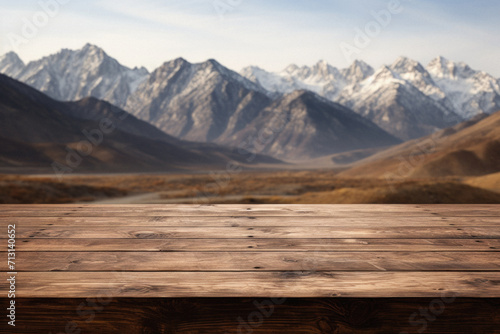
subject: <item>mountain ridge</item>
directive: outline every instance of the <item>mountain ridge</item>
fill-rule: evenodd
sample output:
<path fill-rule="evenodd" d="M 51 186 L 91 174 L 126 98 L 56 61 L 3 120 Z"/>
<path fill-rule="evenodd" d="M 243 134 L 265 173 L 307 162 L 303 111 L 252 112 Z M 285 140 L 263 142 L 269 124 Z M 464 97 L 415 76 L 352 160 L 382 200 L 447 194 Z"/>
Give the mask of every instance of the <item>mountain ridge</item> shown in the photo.
<path fill-rule="evenodd" d="M 183 142 L 166 134 L 111 104 L 91 98 L 73 102 L 65 102 L 57 101 L 27 85 L 6 76 L 0 74 L 0 131 L 3 144 L 8 146 L 0 150 L 0 166 L 5 167 L 37 167 L 45 170 L 53 167 L 55 171 L 63 174 L 74 170 L 80 172 L 100 172 L 197 170 L 205 168 L 225 169 L 229 162 L 245 165 L 264 163 L 282 163 L 274 158 L 257 155 L 253 161 L 247 161 L 246 156 L 235 148 L 221 147 L 210 144 Z"/>
<path fill-rule="evenodd" d="M 227 143 L 229 139 L 239 137 L 238 133 L 274 102 L 296 91 L 307 90 L 330 101 L 341 104 L 368 119 L 390 134 L 402 140 L 409 140 L 425 136 L 483 113 L 490 113 L 500 108 L 500 81 L 485 72 L 474 70 L 464 63 L 452 62 L 443 57 L 437 57 L 426 66 L 407 57 L 399 57 L 392 64 L 383 66 L 376 70 L 363 61 L 356 60 L 347 68 L 339 69 L 322 60 L 311 66 L 289 65 L 280 72 L 273 73 L 254 66 L 245 68 L 239 74 L 225 67 L 214 59 L 199 63 L 191 63 L 182 58 L 167 61 L 150 73 L 144 68 L 126 68 L 96 45 L 86 44 L 81 50 L 63 49 L 58 53 L 24 64 L 18 56 L 12 52 L 0 57 L 0 71 L 20 80 L 58 100 L 75 101 L 91 96 L 106 101 L 126 110 L 140 119 L 150 123 L 178 139 L 211 143 Z"/>

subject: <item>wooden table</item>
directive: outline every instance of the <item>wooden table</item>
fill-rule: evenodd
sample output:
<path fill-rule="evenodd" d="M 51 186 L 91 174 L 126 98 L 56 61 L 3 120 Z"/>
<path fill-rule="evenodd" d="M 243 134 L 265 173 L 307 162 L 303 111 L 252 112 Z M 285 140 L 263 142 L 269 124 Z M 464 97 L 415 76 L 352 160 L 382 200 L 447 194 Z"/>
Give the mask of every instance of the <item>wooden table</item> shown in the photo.
<path fill-rule="evenodd" d="M 21 205 L 2 205 L 0 209 L 0 219 L 5 236 L 9 224 L 16 224 L 16 278 L 17 332 L 88 333 L 416 333 L 424 329 L 429 333 L 500 333 L 500 206 L 392 205 Z M 6 296 L 8 285 L 4 279 L 0 283 L 2 297 Z M 1 240 L 6 251 L 7 238 Z M 6 262 L 7 254 L 5 250 L 1 255 Z M 2 298 L 2 307 L 10 301 Z M 8 269 L 3 265 L 4 277 Z"/>

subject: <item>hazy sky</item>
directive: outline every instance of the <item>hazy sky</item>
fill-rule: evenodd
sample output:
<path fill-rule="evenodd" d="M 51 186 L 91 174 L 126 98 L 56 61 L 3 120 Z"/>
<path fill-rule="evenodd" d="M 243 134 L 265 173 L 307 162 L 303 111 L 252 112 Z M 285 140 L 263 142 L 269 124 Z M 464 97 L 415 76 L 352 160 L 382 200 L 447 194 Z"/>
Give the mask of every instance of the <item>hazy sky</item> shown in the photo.
<path fill-rule="evenodd" d="M 212 58 L 237 71 L 248 65 L 255 65 L 277 72 L 289 64 L 312 65 L 322 58 L 337 67 L 346 67 L 352 61 L 344 56 L 340 46 L 353 45 L 357 30 L 371 29 L 372 35 L 368 44 L 358 48 L 353 58 L 362 59 L 376 67 L 391 63 L 399 56 L 404 55 L 426 64 L 439 54 L 453 60 L 466 62 L 476 69 L 485 70 L 500 78 L 500 25 L 497 18 L 500 13 L 500 0 L 401 0 L 401 11 L 393 15 L 384 28 L 374 23 L 373 12 L 387 11 L 389 0 L 140 0 L 26 0 L 20 1 L 0 0 L 2 26 L 0 32 L 0 54 L 15 49 L 26 62 L 56 52 L 62 48 L 78 49 L 88 42 L 95 44 L 127 66 L 145 66 L 152 71 L 164 62 L 181 56 L 194 63 Z M 49 16 L 42 14 L 41 3 L 54 3 L 67 2 L 56 8 L 49 6 Z M 25 28 L 35 21 L 39 26 L 35 31 Z M 11 40 L 17 37 L 18 47 L 13 48 Z"/>

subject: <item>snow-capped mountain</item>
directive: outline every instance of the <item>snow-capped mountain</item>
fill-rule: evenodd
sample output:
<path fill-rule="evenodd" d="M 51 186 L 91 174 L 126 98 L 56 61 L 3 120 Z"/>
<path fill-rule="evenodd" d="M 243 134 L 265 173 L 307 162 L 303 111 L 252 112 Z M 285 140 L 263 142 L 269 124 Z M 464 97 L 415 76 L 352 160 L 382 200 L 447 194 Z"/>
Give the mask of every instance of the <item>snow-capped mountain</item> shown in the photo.
<path fill-rule="evenodd" d="M 446 95 L 453 105 L 456 112 L 465 118 L 468 119 L 481 113 L 486 113 L 490 114 L 500 110 L 500 84 L 499 80 L 485 72 L 473 70 L 466 64 L 462 62 L 458 63 L 452 62 L 442 57 L 438 57 L 429 63 L 427 69 L 437 85 Z"/>
<path fill-rule="evenodd" d="M 449 114 L 452 111 L 454 111 L 454 106 L 449 99 L 444 91 L 437 85 L 428 71 L 418 62 L 405 57 L 399 57 L 390 67 L 391 70 L 398 75 L 400 79 L 404 80 L 410 83 L 424 94 L 439 102 L 444 107 L 442 110 L 445 114 Z"/>
<path fill-rule="evenodd" d="M 306 158 L 313 158 L 352 150 L 390 146 L 401 142 L 381 129 L 372 122 L 349 109 L 309 91 L 299 90 L 281 97 L 259 112 L 247 126 L 231 135 L 225 135 L 218 138 L 217 143 L 228 145 L 236 143 L 248 143 L 251 150 L 284 159 L 299 160 Z"/>
<path fill-rule="evenodd" d="M 139 86 L 135 93 L 130 96 L 126 108 L 137 117 L 153 124 L 167 133 L 182 139 L 195 141 L 208 142 L 216 141 L 224 133 L 230 133 L 244 127 L 258 112 L 272 101 L 265 89 L 223 66 L 214 60 L 209 60 L 203 63 L 192 64 L 181 58 L 164 64 L 153 72 L 147 80 Z"/>
<path fill-rule="evenodd" d="M 296 91 L 273 100 L 261 86 L 224 67 L 213 60 L 197 64 L 192 64 L 181 58 L 166 63 L 151 74 L 149 80 L 143 83 L 129 99 L 126 108 L 136 116 L 153 124 L 167 133 L 181 139 L 215 143 L 230 146 L 235 146 L 285 159 L 295 159 L 315 157 L 356 149 L 388 146 L 398 143 L 397 139 L 384 131 L 370 121 L 348 109 L 306 90 Z"/>
<path fill-rule="evenodd" d="M 0 73 L 8 74 L 9 76 L 13 77 L 17 75 L 25 66 L 24 62 L 21 60 L 17 54 L 13 52 L 10 52 L 2 56 L 0 56 Z"/>
<path fill-rule="evenodd" d="M 402 76 L 407 73 L 397 66 L 388 67 L 384 66 L 372 76 L 358 84 L 346 87 L 341 93 L 337 100 L 342 104 L 347 106 L 371 120 L 385 130 L 401 139 L 406 140 L 421 137 L 458 122 L 461 118 L 454 114 L 452 110 L 448 109 L 442 104 L 426 95 Z M 420 74 L 411 78 L 417 82 L 426 80 L 425 72 L 415 72 Z M 403 75 L 396 72 L 393 67 L 400 70 Z"/>
<path fill-rule="evenodd" d="M 332 101 L 343 104 L 371 120 L 388 132 L 402 139 L 407 140 L 427 135 L 445 126 L 450 124 L 450 119 L 456 122 L 463 120 L 454 113 L 454 106 L 447 98 L 446 94 L 436 85 L 431 76 L 422 65 L 407 58 L 401 57 L 390 67 L 385 66 L 376 72 L 367 64 L 357 60 L 348 68 L 339 70 L 322 61 L 312 67 L 291 65 L 279 73 L 269 73 L 261 69 L 249 67 L 244 69 L 241 74 L 249 79 L 274 92 L 281 93 L 289 93 L 297 89 L 305 89 L 310 90 Z"/>
<path fill-rule="evenodd" d="M 242 70 L 242 75 L 273 92 L 280 93 L 289 93 L 297 89 L 307 89 L 315 92 L 324 97 L 347 106 L 370 119 L 390 133 L 406 140 L 427 135 L 444 126 L 449 126 L 482 113 L 490 113 L 500 110 L 500 97 L 499 80 L 484 72 L 473 70 L 464 63 L 454 63 L 439 56 L 426 67 L 415 61 L 405 57 L 400 57 L 391 66 L 384 66 L 376 72 L 366 63 L 355 61 L 350 68 L 340 70 L 322 61 L 312 67 L 291 65 L 281 72 L 271 73 L 255 67 L 248 67 Z"/>
<path fill-rule="evenodd" d="M 369 65 L 361 61 L 355 61 L 349 68 L 339 69 L 322 60 L 312 66 L 290 65 L 280 72 L 273 73 L 254 66 L 248 67 L 237 73 L 212 60 L 194 65 L 181 58 L 167 62 L 150 74 L 145 68 L 126 68 L 95 45 L 86 44 L 80 51 L 63 50 L 56 54 L 26 64 L 13 52 L 0 57 L 0 72 L 19 80 L 59 100 L 72 101 L 90 97 L 101 99 L 123 108 L 167 133 L 180 139 L 237 145 L 242 133 L 254 134 L 256 126 L 264 129 L 266 122 L 257 121 L 274 107 L 275 113 L 286 112 L 277 102 L 298 92 L 311 91 L 316 99 L 323 99 L 341 104 L 364 117 L 395 137 L 406 140 L 424 136 L 482 113 L 491 113 L 500 109 L 500 81 L 487 73 L 473 70 L 464 63 L 454 63 L 439 56 L 426 67 L 411 59 L 400 56 L 392 65 L 382 67 L 376 71 Z M 282 139 L 267 151 L 282 156 L 297 142 Z M 303 125 L 313 123 L 308 117 L 291 127 L 297 131 L 305 131 L 313 137 L 322 131 Z M 332 117 L 323 119 L 332 129 L 339 129 Z M 303 139 L 311 150 L 315 143 L 321 146 L 320 140 Z M 326 131 L 322 134 L 333 141 L 337 140 Z M 302 112 L 308 108 L 290 108 L 296 112 Z M 287 132 L 291 138 L 303 138 Z M 307 116 L 320 114 L 306 112 Z M 302 98 L 292 102 L 299 104 Z"/>
<path fill-rule="evenodd" d="M 280 72 L 276 73 L 267 72 L 260 68 L 253 66 L 244 68 L 240 73 L 243 76 L 254 82 L 259 84 L 270 92 L 286 94 L 290 93 L 296 90 L 308 90 L 333 100 L 338 96 L 341 90 L 347 86 L 360 82 L 373 74 L 373 69 L 367 64 L 361 61 L 356 61 L 348 68 L 340 70 L 330 65 L 324 61 L 320 61 L 312 67 L 304 66 L 290 65 Z"/>
<path fill-rule="evenodd" d="M 127 98 L 148 75 L 148 71 L 144 68 L 129 69 L 110 57 L 101 49 L 93 45 L 87 44 L 80 50 L 76 51 L 65 49 L 58 53 L 24 65 L 17 55 L 10 53 L 0 58 L 0 72 L 25 83 L 57 100 L 69 101 L 78 100 L 90 96 L 105 100 L 118 106 L 123 106 L 126 102 Z"/>

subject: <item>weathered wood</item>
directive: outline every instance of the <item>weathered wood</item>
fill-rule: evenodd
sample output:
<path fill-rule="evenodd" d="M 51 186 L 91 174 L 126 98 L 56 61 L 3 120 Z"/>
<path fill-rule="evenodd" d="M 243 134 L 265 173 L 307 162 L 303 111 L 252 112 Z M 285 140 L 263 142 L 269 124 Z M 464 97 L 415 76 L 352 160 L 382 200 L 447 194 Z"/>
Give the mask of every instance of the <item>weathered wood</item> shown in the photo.
<path fill-rule="evenodd" d="M 478 210 L 498 210 L 498 205 L 492 204 L 459 205 L 451 204 L 428 204 L 424 205 L 418 204 L 335 204 L 331 205 L 319 204 L 261 204 L 257 205 L 243 204 L 105 204 L 84 203 L 80 204 L 3 204 L 1 208 L 18 210 L 21 209 L 32 210 L 45 209 L 85 209 L 92 210 L 116 208 L 137 209 L 144 209 L 151 210 L 155 209 L 168 210 L 172 209 L 184 211 L 203 209 L 218 211 L 231 210 L 273 210 L 284 211 L 319 210 L 334 209 L 338 211 L 363 210 L 374 211 L 396 211 L 400 209 L 409 210 L 417 210 L 427 212 L 438 210 L 450 212 L 464 209 L 477 211 Z"/>
<path fill-rule="evenodd" d="M 126 217 L 139 215 L 148 216 L 173 216 L 177 217 L 194 216 L 293 216 L 321 216 L 361 218 L 372 216 L 376 214 L 387 217 L 421 216 L 498 217 L 500 210 L 498 206 L 492 205 L 470 206 L 464 210 L 452 205 L 433 205 L 427 206 L 405 205 L 261 205 L 257 206 L 241 205 L 182 205 L 170 204 L 168 205 L 111 205 L 91 206 L 79 205 L 59 206 L 47 205 L 17 206 L 13 205 L 3 206 L 0 212 L 0 216 L 8 217 L 13 215 L 27 217 L 46 217 L 61 216 L 96 217 L 113 215 Z M 128 208 L 123 210 L 120 208 Z"/>
<path fill-rule="evenodd" d="M 415 226 L 495 226 L 500 227 L 500 217 L 439 217 L 435 216 L 421 217 L 406 217 L 402 219 L 396 219 L 387 215 L 383 217 L 373 215 L 363 218 L 353 218 L 349 217 L 339 218 L 324 216 L 289 217 L 273 216 L 265 216 L 213 217 L 209 216 L 203 217 L 190 216 L 186 217 L 164 216 L 128 216 L 124 219 L 116 216 L 88 217 L 13 217 L 0 217 L 0 228 L 6 228 L 8 224 L 15 224 L 34 227 L 51 226 L 150 226 L 166 227 L 168 226 L 185 227 L 229 227 L 233 226 L 252 227 L 258 226 L 262 227 L 305 226 L 335 226 L 372 227 L 382 224 L 386 227 Z"/>
<path fill-rule="evenodd" d="M 75 332 L 109 334 L 121 333 L 134 334 L 154 333 L 215 334 L 237 334 L 246 333 L 266 334 L 271 333 L 294 334 L 302 333 L 323 334 L 354 334 L 415 333 L 420 332 L 438 334 L 500 334 L 499 299 L 464 299 L 446 300 L 425 298 L 399 299 L 390 298 L 376 299 L 327 298 L 321 299 L 304 299 L 292 298 L 281 300 L 242 298 L 224 298 L 148 299 L 104 298 L 99 300 L 94 299 L 17 299 L 18 314 L 23 317 L 18 321 L 15 332 L 31 334 L 48 333 L 72 333 L 66 328 L 74 328 Z M 8 300 L 0 299 L 2 309 Z M 411 315 L 415 318 L 410 322 Z"/>
<path fill-rule="evenodd" d="M 9 224 L 16 223 L 16 290 L 19 331 L 28 333 L 65 332 L 68 322 L 74 321 L 82 333 L 329 333 L 415 333 L 424 329 L 429 333 L 499 333 L 500 267 L 500 206 L 485 205 L 463 206 L 433 205 L 265 205 L 261 206 L 237 205 L 84 205 L 25 206 L 0 206 L 0 228 L 6 230 Z M 273 306 L 273 313 L 256 326 L 241 328 L 241 324 L 262 311 L 254 298 L 282 298 L 294 298 Z M 419 313 L 449 298 L 460 297 L 454 302 L 446 302 L 444 312 L 431 321 Z M 0 291 L 7 291 L 7 280 L 0 282 Z M 95 318 L 90 323 L 85 320 L 93 311 Z M 4 248 L 0 257 L 7 258 Z M 414 313 L 419 317 L 409 322 Z M 5 235 L 0 241 L 6 244 Z"/>
<path fill-rule="evenodd" d="M 75 251 L 131 251 L 154 252 L 214 251 L 223 252 L 234 251 L 243 252 L 270 251 L 293 252 L 311 252 L 338 251 L 361 252 L 388 251 L 419 252 L 460 252 L 481 251 L 500 252 L 500 239 L 363 239 L 277 239 L 258 239 L 254 238 L 242 239 L 191 239 L 73 239 L 28 238 L 30 239 L 18 239 L 16 248 L 18 252 L 51 251 L 55 252 L 62 251 L 70 252 Z M 6 243 L 7 239 L 0 239 L 0 243 Z"/>
<path fill-rule="evenodd" d="M 185 252 L 180 253 L 162 252 L 19 252 L 17 256 L 17 271 L 63 271 L 72 272 L 95 271 L 103 272 L 112 271 L 187 271 L 191 272 L 202 271 L 348 271 L 500 271 L 499 253 L 489 252 L 470 252 L 466 253 L 450 252 L 429 253 L 425 252 L 294 252 Z M 0 252 L 0 258 L 7 258 L 7 252 Z"/>
<path fill-rule="evenodd" d="M 232 227 L 132 227 L 128 226 L 100 227 L 89 228 L 78 226 L 59 227 L 51 226 L 35 229 L 28 226 L 18 226 L 16 235 L 21 238 L 127 238 L 152 239 L 191 238 L 209 238 L 213 239 L 244 238 L 389 238 L 440 239 L 445 238 L 466 239 L 470 238 L 485 239 L 500 239 L 500 229 L 494 226 L 478 227 L 406 227 L 390 228 L 380 225 L 369 228 L 347 227 L 328 227 L 320 226 L 312 228 L 307 226 L 303 227 L 260 227 L 250 228 L 238 226 Z"/>
<path fill-rule="evenodd" d="M 297 298 L 320 297 L 402 298 L 421 297 L 438 298 L 444 295 L 460 297 L 483 298 L 500 298 L 500 272 L 335 272 L 296 271 L 292 272 L 74 272 L 18 272 L 17 277 L 17 298 L 80 298 L 109 296 L 116 297 L 155 298 L 200 297 L 292 297 Z M 0 282 L 0 291 L 6 291 L 8 283 Z"/>

